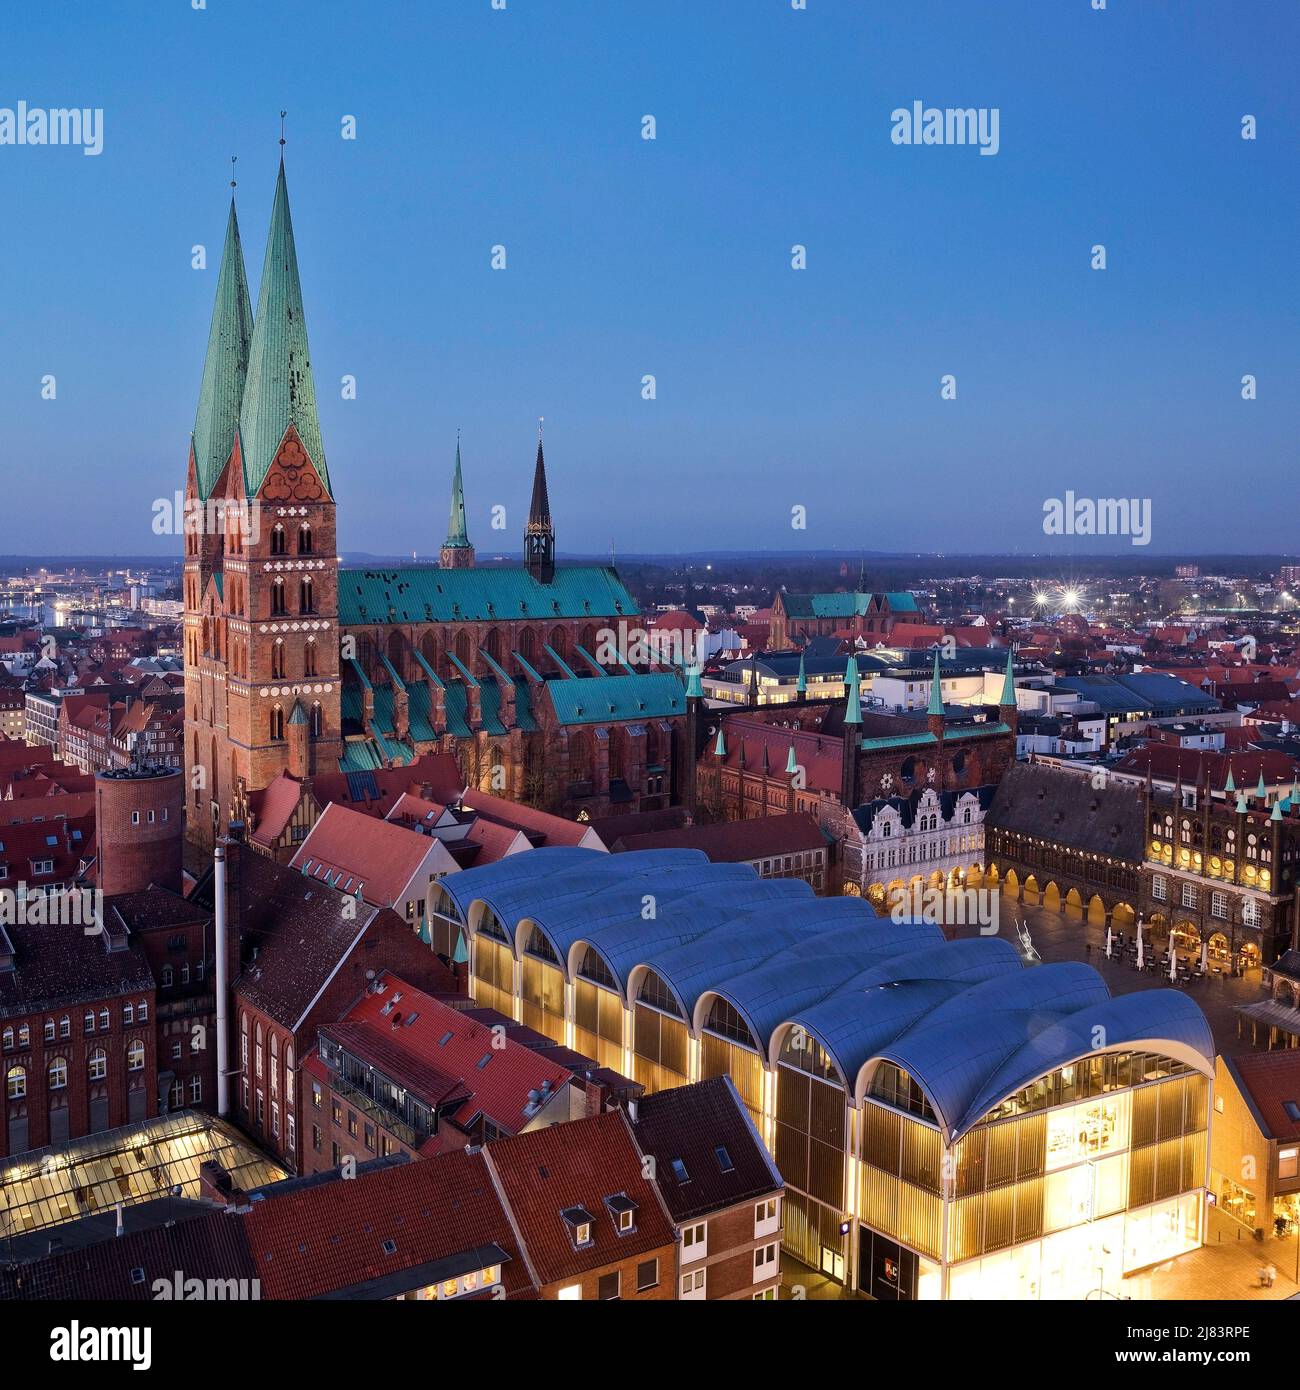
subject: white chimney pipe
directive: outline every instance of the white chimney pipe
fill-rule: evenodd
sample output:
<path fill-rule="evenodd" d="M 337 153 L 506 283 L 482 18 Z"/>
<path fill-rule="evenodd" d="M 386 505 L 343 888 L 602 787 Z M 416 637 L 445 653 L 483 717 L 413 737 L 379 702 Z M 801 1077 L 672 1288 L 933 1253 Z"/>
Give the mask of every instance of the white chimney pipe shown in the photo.
<path fill-rule="evenodd" d="M 230 1105 L 228 1068 L 229 1062 L 228 1031 L 228 926 L 227 913 L 226 850 L 223 844 L 217 843 L 214 848 L 214 898 L 216 966 L 215 974 L 216 1018 L 217 1111 L 220 1117 L 228 1117 Z"/>
<path fill-rule="evenodd" d="M 115 1236 L 119 1238 L 124 1235 L 123 1203 L 119 1201 L 115 1204 L 116 1216 L 116 1221 Z"/>

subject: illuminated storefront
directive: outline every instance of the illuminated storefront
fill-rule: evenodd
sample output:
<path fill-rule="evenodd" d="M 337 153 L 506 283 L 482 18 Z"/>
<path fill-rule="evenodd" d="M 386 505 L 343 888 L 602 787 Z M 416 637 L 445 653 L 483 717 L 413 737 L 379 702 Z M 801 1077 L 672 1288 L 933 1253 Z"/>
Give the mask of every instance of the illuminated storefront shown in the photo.
<path fill-rule="evenodd" d="M 1187 995 L 1162 989 L 1112 998 L 1097 971 L 1079 964 L 1025 966 L 1008 941 L 985 937 L 948 943 L 935 925 L 882 920 L 863 899 L 818 899 L 799 881 L 762 881 L 684 850 L 609 855 L 566 849 L 538 852 L 443 880 L 439 912 L 468 928 L 474 998 L 516 1018 L 629 1075 L 652 1092 L 723 1073 L 732 1079 L 785 1179 L 783 1249 L 813 1269 L 881 1299 L 1115 1297 L 1128 1274 L 1195 1248 L 1202 1240 L 1213 1041 L 1203 1017 Z"/>

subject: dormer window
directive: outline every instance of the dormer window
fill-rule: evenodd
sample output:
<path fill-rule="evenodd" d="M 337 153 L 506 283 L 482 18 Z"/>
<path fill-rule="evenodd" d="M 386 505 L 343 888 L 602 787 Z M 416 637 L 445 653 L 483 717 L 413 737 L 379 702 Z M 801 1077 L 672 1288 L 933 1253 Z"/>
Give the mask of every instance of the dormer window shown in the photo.
<path fill-rule="evenodd" d="M 561 1211 L 560 1215 L 568 1227 L 575 1249 L 582 1249 L 592 1244 L 592 1234 L 593 1216 L 581 1206 L 574 1206 Z"/>
<path fill-rule="evenodd" d="M 605 1198 L 605 1205 L 609 1210 L 617 1231 L 620 1235 L 632 1232 L 636 1229 L 635 1214 L 638 1205 L 623 1192 Z"/>

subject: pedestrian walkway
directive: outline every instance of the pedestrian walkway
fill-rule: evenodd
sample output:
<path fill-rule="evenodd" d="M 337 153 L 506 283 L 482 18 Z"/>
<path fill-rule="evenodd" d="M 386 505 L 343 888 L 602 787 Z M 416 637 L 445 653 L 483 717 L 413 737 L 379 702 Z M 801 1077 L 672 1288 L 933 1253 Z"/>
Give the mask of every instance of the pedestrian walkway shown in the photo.
<path fill-rule="evenodd" d="M 1121 1296 L 1138 1300 L 1281 1300 L 1296 1294 L 1296 1240 L 1291 1237 L 1257 1242 L 1246 1227 L 1212 1208 L 1206 1244 L 1197 1250 L 1124 1279 Z M 1278 1270 L 1273 1287 L 1260 1287 L 1259 1268 L 1270 1263 Z"/>

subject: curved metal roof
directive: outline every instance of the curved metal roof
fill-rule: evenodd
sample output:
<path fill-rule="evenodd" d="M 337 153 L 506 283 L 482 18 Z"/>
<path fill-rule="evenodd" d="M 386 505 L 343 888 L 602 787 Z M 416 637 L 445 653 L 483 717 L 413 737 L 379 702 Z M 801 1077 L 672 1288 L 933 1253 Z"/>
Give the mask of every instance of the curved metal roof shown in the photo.
<path fill-rule="evenodd" d="M 1026 967 L 1006 939 L 984 936 L 947 943 L 939 927 L 879 918 L 863 899 L 818 899 L 800 879 L 761 879 L 745 864 L 712 864 L 696 850 L 639 851 L 613 855 L 573 848 L 538 849 L 444 879 L 442 885 L 463 915 L 471 902 L 484 900 L 516 935 L 533 922 L 546 934 L 567 966 L 580 943 L 588 943 L 605 959 L 626 998 L 634 971 L 653 970 L 676 995 L 695 1029 L 703 1025 L 706 996 L 727 998 L 745 1020 L 771 1063 L 786 1026 L 800 1026 L 823 1045 L 853 1095 L 860 1098 L 871 1064 L 889 1060 L 907 1071 L 925 1091 L 951 1143 L 1006 1098 L 1045 1073 L 1099 1051 L 1142 1046 L 1212 1074 L 1215 1045 L 1202 1013 L 1186 995 L 1167 990 L 1140 991 L 1113 999 L 1096 970 L 1076 962 Z M 652 917 L 642 915 L 647 895 L 655 901 Z"/>
<path fill-rule="evenodd" d="M 1023 969 L 1015 949 L 999 938 L 976 938 L 948 943 L 942 940 L 942 933 L 936 928 L 940 941 L 874 964 L 845 980 L 840 990 L 818 1004 L 787 1016 L 785 1021 L 801 1026 L 820 1040 L 834 1060 L 851 1088 L 862 1067 L 912 1026 L 951 999 L 984 980 L 1012 978 Z"/>
<path fill-rule="evenodd" d="M 722 980 L 716 980 L 701 991 L 701 998 L 711 992 L 727 1000 L 745 1019 L 766 1057 L 774 1030 L 795 1011 L 805 1009 L 843 988 L 845 982 L 874 964 L 914 950 L 920 944 L 944 940 L 938 926 L 910 923 L 896 924 L 891 921 L 854 915 L 839 925 L 802 940 L 762 964 Z M 862 903 L 858 898 L 825 899 L 827 907 Z M 697 1026 L 704 1023 L 697 1004 Z"/>

